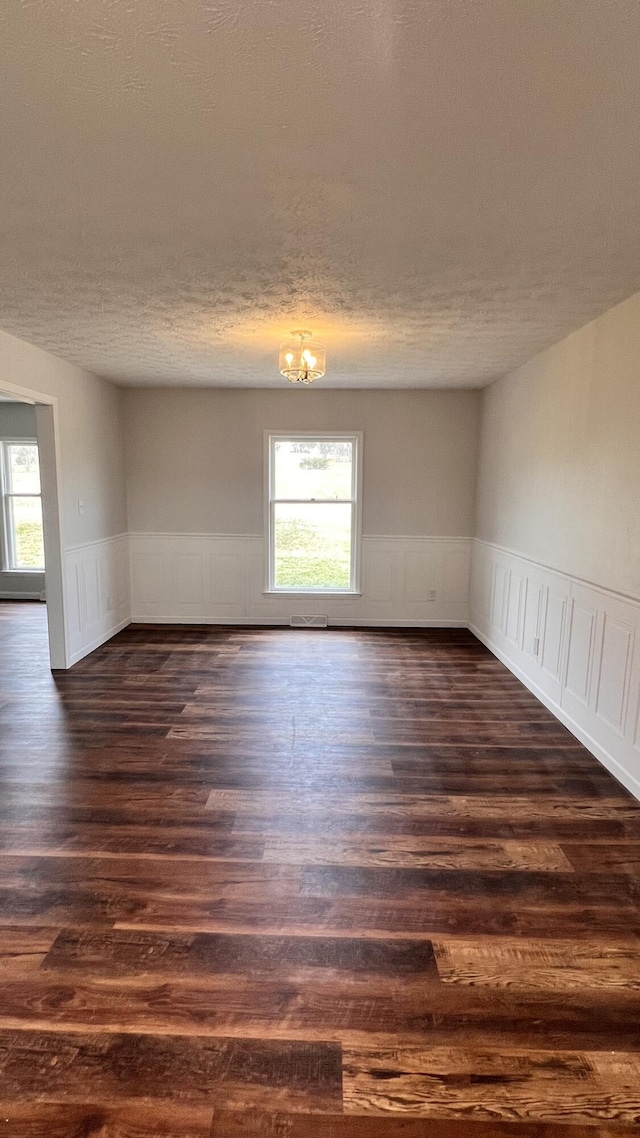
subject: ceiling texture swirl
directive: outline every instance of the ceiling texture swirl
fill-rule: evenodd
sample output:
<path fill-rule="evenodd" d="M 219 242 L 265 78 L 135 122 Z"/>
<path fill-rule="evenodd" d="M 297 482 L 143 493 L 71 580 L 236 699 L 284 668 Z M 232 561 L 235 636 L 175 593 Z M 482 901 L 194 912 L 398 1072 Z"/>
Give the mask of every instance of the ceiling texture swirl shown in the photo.
<path fill-rule="evenodd" d="M 119 383 L 133 385 L 283 386 L 277 363 L 278 344 L 295 328 L 308 328 L 328 347 L 325 387 L 481 387 L 640 288 L 640 4 L 635 0 L 19 0 L 0 7 L 0 327 Z"/>

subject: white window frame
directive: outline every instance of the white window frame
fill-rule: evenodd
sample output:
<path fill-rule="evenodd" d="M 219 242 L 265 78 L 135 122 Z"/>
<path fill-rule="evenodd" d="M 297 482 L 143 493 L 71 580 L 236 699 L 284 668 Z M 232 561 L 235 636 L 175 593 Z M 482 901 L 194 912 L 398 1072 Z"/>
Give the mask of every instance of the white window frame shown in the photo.
<path fill-rule="evenodd" d="M 311 595 L 330 596 L 361 595 L 362 493 L 363 431 L 264 431 L 264 451 L 265 467 L 264 480 L 265 492 L 266 580 L 265 593 L 284 595 Z M 348 499 L 328 499 L 333 503 L 351 505 L 351 561 L 350 584 L 349 588 L 336 588 L 275 586 L 275 537 L 274 516 L 276 503 L 295 503 L 311 501 L 307 499 L 275 499 L 275 444 L 282 441 L 307 442 L 311 440 L 343 442 L 347 441 L 352 443 L 352 496 Z"/>
<path fill-rule="evenodd" d="M 0 488 L 2 500 L 2 572 L 6 574 L 24 575 L 35 574 L 42 575 L 45 571 L 45 567 L 21 567 L 16 566 L 15 539 L 12 522 L 12 512 L 10 506 L 10 499 L 14 497 L 31 497 L 40 499 L 42 510 L 42 485 L 39 493 L 27 492 L 17 493 L 12 490 L 8 456 L 8 448 L 14 446 L 34 446 L 38 449 L 38 441 L 34 438 L 2 438 L 0 442 Z"/>

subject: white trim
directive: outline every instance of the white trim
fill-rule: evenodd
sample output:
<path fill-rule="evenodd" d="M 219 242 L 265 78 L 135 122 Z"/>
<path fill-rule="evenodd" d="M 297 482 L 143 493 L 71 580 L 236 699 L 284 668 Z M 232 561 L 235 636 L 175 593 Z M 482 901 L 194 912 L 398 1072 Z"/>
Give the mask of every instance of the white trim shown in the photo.
<path fill-rule="evenodd" d="M 603 747 L 570 716 L 563 709 L 560 705 L 541 688 L 488 637 L 484 635 L 476 625 L 469 623 L 469 629 L 552 713 L 599 761 L 631 794 L 640 800 L 640 781 L 629 772 Z"/>
<path fill-rule="evenodd" d="M 0 441 L 9 445 L 28 446 L 37 446 L 37 437 L 31 436 L 26 437 L 20 436 L 5 436 L 0 436 Z M 39 493 L 32 496 L 40 496 Z M 30 492 L 31 496 L 34 492 Z"/>
<path fill-rule="evenodd" d="M 362 433 L 362 431 L 356 430 L 294 430 L 272 429 L 264 428 L 263 435 L 274 437 L 279 437 L 286 440 L 291 441 L 311 439 L 326 439 L 331 440 L 342 437 L 347 438 L 352 438 Z"/>
<path fill-rule="evenodd" d="M 456 535 L 452 536 L 442 535 L 413 535 L 391 534 L 362 534 L 363 540 L 370 542 L 374 541 L 387 542 L 391 541 L 412 542 L 423 542 L 427 540 L 431 543 L 469 543 L 474 540 L 473 537 Z"/>
<path fill-rule="evenodd" d="M 17 397 L 21 401 L 36 406 L 37 434 L 40 461 L 47 590 L 47 615 L 50 662 L 52 669 L 66 669 L 69 665 L 69 659 L 66 612 L 67 599 L 64 569 L 64 525 L 62 511 L 62 501 L 61 448 L 57 397 L 15 384 L 2 379 L 2 391 Z"/>
<path fill-rule="evenodd" d="M 60 434 L 57 396 L 23 387 L 3 379 L 2 390 L 17 397 L 19 402 L 35 405 L 36 431 L 40 456 L 40 486 L 42 497 L 42 518 L 44 534 L 44 560 L 47 564 L 47 622 L 49 637 L 49 657 L 51 668 L 68 669 L 68 643 L 66 613 L 65 546 L 63 511 L 60 506 L 63 501 L 63 479 L 61 475 Z"/>
<path fill-rule="evenodd" d="M 69 667 L 71 667 L 106 642 L 131 623 L 131 619 L 128 617 L 112 627 L 95 639 L 75 652 L 71 654 L 69 661 Z"/>
<path fill-rule="evenodd" d="M 395 628 L 468 628 L 467 620 L 458 620 L 442 619 L 430 620 L 426 619 L 420 620 L 383 618 L 379 619 L 375 618 L 354 619 L 342 618 L 333 618 L 329 621 L 330 626 L 350 627 Z"/>
<path fill-rule="evenodd" d="M 566 579 L 595 589 L 609 596 L 622 599 L 640 606 L 640 594 L 631 593 L 613 589 L 596 581 L 556 567 L 510 548 L 475 536 L 472 540 L 480 545 L 526 562 L 546 571 L 551 572 Z"/>
<path fill-rule="evenodd" d="M 131 538 L 178 539 L 210 539 L 236 541 L 262 541 L 264 536 L 261 532 L 256 534 L 240 533 L 199 532 L 157 531 L 129 531 L 128 534 L 121 535 Z"/>
<path fill-rule="evenodd" d="M 67 546 L 65 552 L 68 553 L 73 553 L 97 547 L 103 544 L 119 540 L 128 540 L 130 535 L 126 532 L 122 532 L 117 534 L 73 545 Z"/>
<path fill-rule="evenodd" d="M 193 626 L 257 626 L 290 627 L 290 617 L 224 618 L 204 618 L 193 621 L 188 621 L 181 617 L 133 616 L 129 623 L 139 625 L 181 625 L 186 627 Z M 328 627 L 356 628 L 361 627 L 382 628 L 386 627 L 401 628 L 468 628 L 466 620 L 414 620 L 335 618 L 329 618 Z M 317 629 L 314 631 L 326 631 L 326 629 Z M 295 632 L 301 629 L 291 629 Z"/>
<path fill-rule="evenodd" d="M 13 487 L 13 476 L 8 456 L 9 449 L 13 447 L 34 447 L 38 451 L 38 437 L 2 436 L 0 440 L 0 491 L 2 499 L 2 515 L 1 528 L 2 564 L 0 571 L 3 575 L 29 573 L 45 574 L 45 566 L 29 567 L 20 567 L 16 565 L 16 539 L 17 527 L 12 499 L 17 498 L 34 498 L 39 500 L 41 518 L 43 517 L 42 492 L 18 492 Z M 38 453 L 38 473 L 41 486 L 39 457 Z M 42 522 L 43 548 L 44 553 L 44 526 Z"/>
<path fill-rule="evenodd" d="M 69 667 L 69 641 L 67 621 L 68 599 L 66 591 L 64 554 L 65 542 L 64 534 L 61 441 L 57 397 L 42 398 L 38 397 L 36 405 L 36 416 L 41 478 L 46 575 L 45 573 L 50 661 L 52 669 L 65 669 Z"/>
<path fill-rule="evenodd" d="M 263 590 L 263 596 L 272 596 L 284 598 L 293 598 L 303 596 L 320 598 L 325 597 L 345 596 L 348 597 L 359 597 L 363 595 L 361 590 L 317 589 L 310 589 L 302 588 L 298 589 L 290 588 L 282 588 L 278 589 L 267 589 Z"/>
<path fill-rule="evenodd" d="M 231 533 L 212 531 L 187 532 L 177 531 L 146 531 L 133 531 L 115 536 L 134 538 L 187 538 L 196 539 L 213 537 L 217 540 L 250 541 L 263 541 L 264 533 Z M 414 542 L 421 543 L 427 540 L 431 542 L 456 543 L 469 543 L 477 539 L 467 536 L 426 535 L 418 534 L 409 535 L 395 534 L 368 534 L 363 532 L 361 540 L 369 542 L 377 541 L 382 542 Z M 68 549 L 83 548 L 83 544 Z M 109 539 L 99 539 L 99 541 L 113 540 Z M 94 543 L 84 543 L 88 546 Z"/>
<path fill-rule="evenodd" d="M 263 595 L 285 596 L 327 596 L 332 597 L 361 595 L 362 555 L 363 437 L 363 431 L 304 431 L 292 432 L 264 429 L 263 434 L 263 510 L 265 542 L 265 573 Z M 277 504 L 291 502 L 310 503 L 310 499 L 276 499 L 274 495 L 274 447 L 278 440 L 289 441 L 303 441 L 307 439 L 345 440 L 352 443 L 351 497 L 347 499 L 328 499 L 325 504 L 338 504 L 349 505 L 351 510 L 350 583 L 347 589 L 330 589 L 279 587 L 275 584 L 274 510 Z M 317 503 L 320 507 L 325 503 L 318 498 Z"/>
<path fill-rule="evenodd" d="M 130 529 L 126 534 L 116 534 L 112 537 L 98 537 L 95 542 L 88 542 L 75 546 L 71 545 L 67 546 L 67 550 L 84 549 L 85 545 L 98 545 L 102 542 L 113 542 L 116 537 L 180 537 L 202 538 L 214 537 L 216 542 L 262 542 L 265 534 L 222 534 L 217 530 L 199 530 L 195 533 L 187 533 L 181 530 L 157 529 Z M 362 542 L 427 542 L 466 543 L 478 541 L 476 537 L 447 537 L 441 534 L 368 534 L 362 533 Z"/>

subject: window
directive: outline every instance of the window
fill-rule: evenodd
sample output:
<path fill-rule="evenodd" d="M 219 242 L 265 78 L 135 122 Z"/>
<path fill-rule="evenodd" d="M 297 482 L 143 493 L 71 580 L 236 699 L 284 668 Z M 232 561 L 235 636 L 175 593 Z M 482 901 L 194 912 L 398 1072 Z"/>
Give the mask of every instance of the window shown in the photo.
<path fill-rule="evenodd" d="M 268 473 L 269 591 L 358 592 L 358 569 L 359 561 L 361 434 L 340 434 L 288 435 L 272 434 L 268 436 Z"/>
<path fill-rule="evenodd" d="M 4 571 L 44 571 L 44 551 L 41 494 L 38 448 L 35 440 L 16 440 L 1 442 L 1 476 L 2 480 Z"/>

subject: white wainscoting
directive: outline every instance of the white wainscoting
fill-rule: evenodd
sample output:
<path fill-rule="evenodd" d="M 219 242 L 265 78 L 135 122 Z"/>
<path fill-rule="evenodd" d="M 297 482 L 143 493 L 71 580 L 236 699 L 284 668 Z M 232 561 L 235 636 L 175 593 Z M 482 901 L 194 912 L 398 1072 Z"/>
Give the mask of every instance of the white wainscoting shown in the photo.
<path fill-rule="evenodd" d="M 636 797 L 640 798 L 640 601 L 554 570 L 495 545 L 475 540 L 473 544 L 470 629 L 520 678 Z"/>
<path fill-rule="evenodd" d="M 92 651 L 130 623 L 130 605 L 128 543 L 128 535 L 123 534 L 108 539 L 83 544 L 66 550 L 64 555 L 65 567 L 65 588 L 68 667 L 72 665 Z"/>
<path fill-rule="evenodd" d="M 292 615 L 326 614 L 332 625 L 459 626 L 467 625 L 471 546 L 471 538 L 364 536 L 362 542 L 362 595 L 324 596 L 265 595 L 265 544 L 261 535 L 207 535 L 132 533 L 129 538 L 130 546 L 132 620 L 144 622 L 288 624 Z M 436 599 L 428 599 L 433 590 Z"/>

